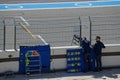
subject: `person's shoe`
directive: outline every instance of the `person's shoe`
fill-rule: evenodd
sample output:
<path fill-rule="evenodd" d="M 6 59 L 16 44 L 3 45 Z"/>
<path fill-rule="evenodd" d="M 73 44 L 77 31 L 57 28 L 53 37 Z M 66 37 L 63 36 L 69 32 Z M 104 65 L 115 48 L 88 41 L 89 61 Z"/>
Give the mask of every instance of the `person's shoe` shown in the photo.
<path fill-rule="evenodd" d="M 99 70 L 102 71 L 102 69 Z"/>
<path fill-rule="evenodd" d="M 94 71 L 96 72 L 100 72 L 100 70 L 98 69 L 96 70 Z"/>

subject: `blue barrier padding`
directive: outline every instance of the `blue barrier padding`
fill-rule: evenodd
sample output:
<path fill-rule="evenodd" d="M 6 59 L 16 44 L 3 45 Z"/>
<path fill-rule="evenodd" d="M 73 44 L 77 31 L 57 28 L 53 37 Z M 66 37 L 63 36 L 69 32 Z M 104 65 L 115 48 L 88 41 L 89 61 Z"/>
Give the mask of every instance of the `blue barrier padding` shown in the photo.
<path fill-rule="evenodd" d="M 91 56 L 90 54 L 91 63 L 90 67 L 91 71 L 95 71 L 95 58 L 94 49 L 91 49 Z"/>
<path fill-rule="evenodd" d="M 84 57 L 85 59 L 83 49 L 69 49 L 65 52 L 67 52 L 67 57 L 66 55 L 67 61 L 67 71 L 70 72 L 82 72 L 87 71 L 87 70 L 88 65 L 87 67 L 85 61 Z M 90 64 L 89 68 L 90 66 L 90 71 L 95 71 L 96 70 L 95 65 L 95 56 L 94 51 L 95 50 L 91 49 L 90 58 Z M 77 65 L 79 62 L 80 66 Z M 80 54 L 78 54 L 76 53 L 80 52 Z M 80 58 L 80 59 L 79 60 L 79 58 Z"/>
<path fill-rule="evenodd" d="M 67 61 L 67 72 L 81 72 L 85 71 L 84 57 L 83 51 L 84 50 L 80 48 L 78 49 L 67 49 L 66 54 L 67 52 L 67 57 L 66 55 Z"/>
<path fill-rule="evenodd" d="M 33 70 L 34 72 L 36 68 L 37 71 L 38 66 L 35 65 L 37 65 L 41 66 L 41 70 L 42 72 L 46 72 L 50 71 L 50 45 L 44 45 L 40 46 L 42 45 L 38 45 L 36 46 L 20 46 L 20 50 L 19 65 L 19 72 L 22 73 L 26 73 L 27 69 L 30 69 L 32 71 Z M 29 59 L 29 64 L 28 65 L 30 66 L 26 66 L 26 56 L 28 53 L 29 52 L 33 53 L 31 52 L 34 51 L 38 52 L 39 56 L 31 57 L 27 58 Z"/>
<path fill-rule="evenodd" d="M 35 50 L 35 47 L 33 46 L 20 46 L 20 50 L 19 63 L 19 72 L 21 73 L 25 73 L 25 54 L 28 52 L 26 51 Z"/>
<path fill-rule="evenodd" d="M 42 72 L 46 72 L 50 71 L 50 46 L 48 45 L 45 46 L 47 47 L 36 46 L 37 50 L 41 55 L 42 68 Z"/>

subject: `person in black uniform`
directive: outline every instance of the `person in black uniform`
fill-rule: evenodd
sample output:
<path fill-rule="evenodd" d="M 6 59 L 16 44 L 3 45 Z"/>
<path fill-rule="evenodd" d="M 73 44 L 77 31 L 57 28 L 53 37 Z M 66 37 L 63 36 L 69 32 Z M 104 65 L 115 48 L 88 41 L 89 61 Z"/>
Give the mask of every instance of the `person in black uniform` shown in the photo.
<path fill-rule="evenodd" d="M 95 56 L 96 70 L 97 71 L 102 71 L 102 64 L 101 60 L 102 52 L 102 48 L 105 48 L 104 44 L 100 41 L 100 36 L 96 36 L 96 42 L 93 48 L 94 50 Z"/>
<path fill-rule="evenodd" d="M 88 41 L 86 37 L 83 37 L 83 39 L 81 45 L 84 51 L 84 57 L 85 65 L 86 69 L 85 72 L 90 70 L 90 54 L 91 50 L 90 45 L 91 45 L 89 39 Z"/>

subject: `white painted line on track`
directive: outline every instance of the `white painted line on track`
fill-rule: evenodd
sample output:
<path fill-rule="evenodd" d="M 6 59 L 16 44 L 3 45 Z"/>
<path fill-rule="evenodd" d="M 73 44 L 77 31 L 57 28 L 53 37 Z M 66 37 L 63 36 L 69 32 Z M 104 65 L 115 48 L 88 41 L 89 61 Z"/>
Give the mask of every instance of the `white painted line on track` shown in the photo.
<path fill-rule="evenodd" d="M 41 35 L 34 35 L 36 36 L 40 39 L 41 39 L 44 44 L 47 45 L 48 44 L 43 38 Z"/>

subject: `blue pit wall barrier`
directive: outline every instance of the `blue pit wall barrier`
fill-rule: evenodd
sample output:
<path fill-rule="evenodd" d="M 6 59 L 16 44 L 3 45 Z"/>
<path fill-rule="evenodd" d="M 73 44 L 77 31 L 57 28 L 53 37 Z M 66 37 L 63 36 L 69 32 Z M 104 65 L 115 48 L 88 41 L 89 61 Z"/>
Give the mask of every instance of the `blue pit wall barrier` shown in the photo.
<path fill-rule="evenodd" d="M 33 72 L 49 72 L 50 70 L 50 45 L 39 45 L 37 46 L 20 46 L 20 51 L 19 66 L 19 72 L 25 74 L 31 74 Z M 66 52 L 67 68 L 67 72 L 82 72 L 86 71 L 86 68 L 84 56 L 84 50 L 81 48 L 75 48 L 73 49 L 67 49 Z M 94 53 L 93 49 L 91 49 L 90 58 L 90 69 L 91 71 L 95 71 L 95 62 Z"/>
<path fill-rule="evenodd" d="M 20 46 L 20 51 L 19 66 L 19 72 L 24 74 L 26 74 L 24 73 L 29 74 L 33 72 L 49 72 L 50 70 L 50 45 L 41 45 L 43 46 L 40 45 L 38 46 Z"/>
<path fill-rule="evenodd" d="M 66 50 L 67 56 L 66 54 L 67 62 L 67 72 L 86 72 L 87 68 L 85 61 L 84 50 L 81 48 L 77 48 L 79 49 L 68 49 Z M 88 67 L 90 67 L 89 71 L 95 71 L 95 62 L 94 51 L 95 50 L 91 49 L 90 58 L 90 66 Z"/>
<path fill-rule="evenodd" d="M 67 61 L 67 72 L 84 72 L 85 71 L 85 67 L 84 58 L 83 49 L 79 48 L 77 49 L 68 49 L 67 52 L 67 57 L 66 55 Z"/>

